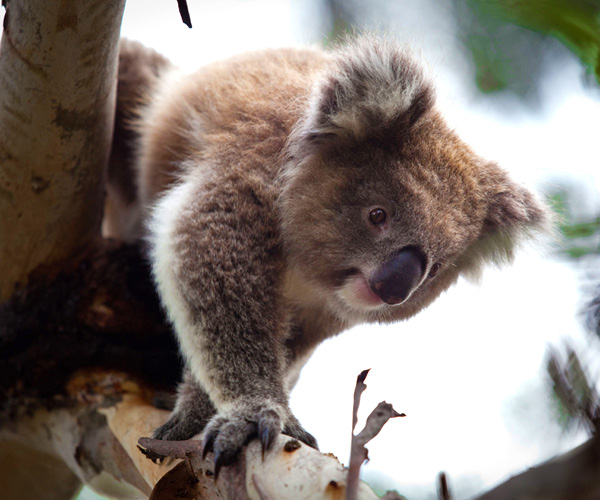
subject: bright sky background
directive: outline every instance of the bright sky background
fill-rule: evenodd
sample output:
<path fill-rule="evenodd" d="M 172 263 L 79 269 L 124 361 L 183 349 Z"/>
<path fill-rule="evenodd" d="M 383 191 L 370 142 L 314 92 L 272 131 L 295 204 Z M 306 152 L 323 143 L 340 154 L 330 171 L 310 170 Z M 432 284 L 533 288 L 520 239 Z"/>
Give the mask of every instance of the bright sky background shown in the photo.
<path fill-rule="evenodd" d="M 480 287 L 462 281 L 417 318 L 391 326 L 362 326 L 325 343 L 308 363 L 292 396 L 292 408 L 308 430 L 318 438 L 321 448 L 347 462 L 350 433 L 352 396 L 356 375 L 365 368 L 372 368 L 362 400 L 362 418 L 384 399 L 409 416 L 391 421 L 369 446 L 371 461 L 363 468 L 364 478 L 398 490 L 412 499 L 435 497 L 434 478 L 440 470 L 448 471 L 457 498 L 464 498 L 554 454 L 570 447 L 585 436 L 564 436 L 553 421 L 543 371 L 548 340 L 560 346 L 563 339 L 572 338 L 584 345 L 587 340 L 579 324 L 581 271 L 572 265 L 543 257 L 533 251 L 521 254 L 512 268 L 487 271 Z M 581 85 L 581 66 L 574 60 L 549 73 L 541 93 L 545 103 L 543 115 L 532 115 L 515 106 L 514 113 L 500 112 L 503 108 L 473 97 L 470 81 L 471 66 L 459 51 L 450 15 L 443 12 L 444 2 L 413 0 L 401 3 L 376 1 L 364 8 L 364 24 L 393 34 L 424 54 L 452 126 L 481 153 L 500 162 L 518 178 L 541 187 L 571 175 L 589 187 L 596 186 L 596 196 L 590 196 L 590 211 L 600 209 L 597 139 L 600 128 L 600 100 Z M 186 70 L 235 53 L 262 48 L 321 42 L 328 25 L 314 3 L 274 0 L 189 1 L 194 29 L 182 26 L 174 1 L 128 0 L 122 34 L 155 47 Z"/>
<path fill-rule="evenodd" d="M 565 338 L 588 347 L 576 313 L 582 305 L 580 292 L 584 268 L 529 252 L 521 254 L 513 267 L 486 272 L 480 287 L 462 281 L 419 316 L 397 326 L 362 326 L 324 343 L 309 363 L 292 395 L 292 407 L 304 426 L 318 438 L 322 451 L 333 453 L 346 463 L 350 439 L 351 405 L 356 374 L 371 367 L 360 411 L 363 418 L 383 399 L 409 416 L 389 422 L 380 435 L 369 445 L 371 461 L 362 468 L 366 480 L 397 489 L 412 500 L 435 498 L 434 480 L 441 469 L 448 473 L 457 499 L 466 498 L 520 470 L 571 447 L 585 436 L 562 435 L 552 418 L 543 372 L 547 341 L 559 346 Z M 441 105 L 447 110 L 449 121 L 476 150 L 506 166 L 518 178 L 543 188 L 567 176 L 581 182 L 583 206 L 589 214 L 600 210 L 600 174 L 597 145 L 600 122 L 600 94 L 582 86 L 582 70 L 575 59 L 549 71 L 542 90 L 544 113 L 532 114 L 507 102 L 503 107 L 472 96 L 470 63 L 459 51 L 450 15 L 443 11 L 449 3 L 432 0 L 379 1 L 364 2 L 364 24 L 384 30 L 409 43 L 429 60 L 429 70 L 438 85 Z M 156 48 L 186 70 L 232 54 L 261 48 L 319 42 L 328 28 L 315 2 L 284 0 L 188 0 L 194 27 L 191 31 L 181 23 L 175 0 L 128 0 L 122 34 Z"/>

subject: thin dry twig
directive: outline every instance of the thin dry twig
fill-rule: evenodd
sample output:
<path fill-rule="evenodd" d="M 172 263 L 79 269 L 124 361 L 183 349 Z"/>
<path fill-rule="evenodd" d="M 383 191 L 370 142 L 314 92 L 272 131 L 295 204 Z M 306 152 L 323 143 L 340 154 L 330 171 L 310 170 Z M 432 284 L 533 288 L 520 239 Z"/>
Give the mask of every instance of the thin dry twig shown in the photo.
<path fill-rule="evenodd" d="M 177 0 L 180 14 L 182 21 L 188 28 L 192 28 L 191 16 L 190 15 L 187 3 L 187 0 Z"/>
<path fill-rule="evenodd" d="M 438 496 L 439 500 L 452 500 L 452 496 L 448 484 L 447 476 L 444 472 L 440 472 L 438 476 Z"/>
<path fill-rule="evenodd" d="M 193 439 L 178 441 L 170 441 L 154 439 L 146 437 L 143 437 L 138 440 L 138 449 L 148 458 L 154 461 L 167 457 L 178 459 L 187 459 L 201 456 L 202 446 L 202 441 Z"/>
<path fill-rule="evenodd" d="M 357 414 L 360 403 L 361 395 L 367 387 L 364 382 L 370 370 L 370 369 L 364 370 L 358 375 L 354 393 L 353 413 L 352 426 L 352 432 L 354 435 L 354 431 L 358 418 Z"/>
<path fill-rule="evenodd" d="M 354 443 L 364 448 L 364 445 L 374 438 L 381 430 L 385 424 L 390 418 L 401 417 L 405 417 L 405 413 L 399 413 L 395 411 L 392 405 L 382 400 L 368 417 L 364 428 L 358 435 L 354 436 L 353 443 Z M 365 448 L 365 460 L 367 457 L 367 451 Z"/>
<path fill-rule="evenodd" d="M 367 419 L 365 426 L 361 432 L 357 435 L 354 434 L 354 430 L 357 420 L 357 414 L 360 403 L 361 396 L 367 386 L 364 382 L 368 374 L 369 370 L 364 370 L 357 378 L 354 397 L 351 453 L 348 474 L 346 496 L 346 500 L 355 500 L 357 496 L 360 468 L 364 461 L 368 459 L 368 451 L 364 446 L 379 433 L 387 421 L 391 418 L 407 416 L 405 414 L 396 412 L 392 406 L 384 401 L 379 403 Z"/>

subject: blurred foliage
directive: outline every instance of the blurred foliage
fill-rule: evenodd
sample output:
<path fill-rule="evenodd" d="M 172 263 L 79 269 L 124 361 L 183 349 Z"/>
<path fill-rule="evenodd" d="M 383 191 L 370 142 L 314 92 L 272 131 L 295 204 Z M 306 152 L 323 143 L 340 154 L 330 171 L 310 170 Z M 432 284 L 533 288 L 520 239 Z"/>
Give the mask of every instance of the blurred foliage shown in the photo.
<path fill-rule="evenodd" d="M 564 235 L 568 238 L 574 238 L 589 237 L 595 235 L 598 231 L 600 227 L 600 217 L 598 217 L 594 220 L 589 222 L 577 223 L 568 225 L 564 225 L 562 229 Z"/>
<path fill-rule="evenodd" d="M 586 220 L 577 220 L 573 217 L 569 208 L 569 202 L 573 203 L 577 203 L 576 194 L 570 191 L 566 186 L 564 188 L 551 194 L 547 199 L 550 205 L 558 216 L 559 229 L 563 239 L 563 245 L 561 252 L 567 256 L 575 259 L 587 256 L 600 254 L 600 215 Z"/>
<path fill-rule="evenodd" d="M 471 54 L 476 70 L 476 82 L 479 89 L 484 92 L 508 91 L 528 100 L 535 99 L 540 80 L 543 76 L 541 70 L 545 61 L 551 60 L 559 64 L 561 54 L 552 43 L 550 37 L 559 41 L 575 54 L 591 74 L 600 82 L 600 0 L 454 0 L 457 11 L 457 18 L 464 43 Z"/>
<path fill-rule="evenodd" d="M 556 38 L 578 56 L 591 73 L 595 74 L 597 81 L 600 82 L 600 0 L 468 0 L 479 8 L 482 13 L 546 34 L 550 35 Z"/>
<path fill-rule="evenodd" d="M 339 37 L 352 31 L 352 26 L 356 21 L 356 14 L 354 11 L 352 3 L 348 4 L 343 1 L 345 0 L 323 0 L 322 4 L 324 10 L 325 16 L 329 17 L 331 26 L 331 27 L 323 40 L 324 47 L 336 42 Z"/>
<path fill-rule="evenodd" d="M 475 82 L 480 90 L 485 93 L 507 91 L 525 100 L 535 101 L 540 84 L 542 66 L 548 49 L 547 39 L 543 35 L 527 30 L 508 22 L 489 10 L 483 0 L 454 0 L 457 13 L 456 18 L 461 39 L 471 56 L 475 67 Z"/>
<path fill-rule="evenodd" d="M 596 82 L 600 84 L 600 0 L 452 0 L 459 35 L 474 64 L 476 84 L 483 93 L 506 91 L 531 104 L 537 104 L 541 81 L 545 76 L 544 70 L 548 64 L 560 65 L 569 55 L 568 49 L 581 60 L 589 75 L 593 75 Z M 330 28 L 324 40 L 326 45 L 336 40 L 339 35 L 351 31 L 353 26 L 362 26 L 361 2 L 345 0 L 321 0 L 324 18 L 328 19 Z M 437 0 L 441 5 L 446 0 Z"/>

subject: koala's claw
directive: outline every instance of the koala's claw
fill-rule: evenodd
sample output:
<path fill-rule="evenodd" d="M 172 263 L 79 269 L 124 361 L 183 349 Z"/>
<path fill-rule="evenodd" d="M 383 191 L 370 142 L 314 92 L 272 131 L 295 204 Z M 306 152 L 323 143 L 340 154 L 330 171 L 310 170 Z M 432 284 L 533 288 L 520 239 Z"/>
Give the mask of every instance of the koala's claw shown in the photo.
<path fill-rule="evenodd" d="M 223 466 L 227 466 L 233 464 L 236 460 L 238 455 L 238 451 L 229 450 L 225 450 L 220 452 L 215 450 L 214 459 L 214 476 L 215 480 L 218 479 L 219 473 L 222 467 Z"/>
<path fill-rule="evenodd" d="M 213 471 L 215 481 L 218 479 L 221 468 L 224 463 L 224 461 L 223 456 L 218 453 L 215 453 L 214 464 L 214 473 Z"/>
<path fill-rule="evenodd" d="M 231 465 L 236 461 L 244 446 L 254 438 L 258 438 L 261 444 L 263 459 L 266 451 L 270 450 L 278 435 L 283 432 L 304 442 L 310 446 L 316 447 L 316 440 L 304 430 L 293 416 L 287 418 L 288 422 L 284 427 L 280 412 L 272 407 L 235 412 L 230 416 L 217 415 L 207 425 L 204 434 L 204 443 L 202 453 L 204 459 L 209 452 L 214 453 L 214 473 L 216 478 L 223 466 Z"/>
<path fill-rule="evenodd" d="M 212 452 L 214 448 L 214 443 L 218 433 L 219 432 L 215 429 L 210 432 L 206 432 L 204 436 L 202 452 L 202 459 L 204 460 L 209 452 Z"/>
<path fill-rule="evenodd" d="M 258 421 L 258 436 L 260 440 L 262 448 L 262 455 L 264 460 L 264 453 L 271 448 L 276 437 L 281 431 L 282 426 L 280 417 L 275 410 L 264 410 L 261 415 Z"/>
<path fill-rule="evenodd" d="M 274 439 L 274 435 L 269 433 L 269 429 L 270 428 L 266 427 L 259 432 L 260 442 L 261 440 L 262 453 L 262 457 L 264 461 L 264 457 L 265 451 L 269 449 Z"/>
<path fill-rule="evenodd" d="M 258 425 L 256 419 L 251 420 L 243 415 L 236 415 L 229 418 L 222 416 L 216 416 L 210 421 L 206 427 L 204 435 L 204 444 L 202 454 L 204 458 L 210 452 L 214 452 L 214 471 L 216 477 L 222 465 L 231 465 L 237 458 L 243 447 L 252 439 L 257 437 Z"/>

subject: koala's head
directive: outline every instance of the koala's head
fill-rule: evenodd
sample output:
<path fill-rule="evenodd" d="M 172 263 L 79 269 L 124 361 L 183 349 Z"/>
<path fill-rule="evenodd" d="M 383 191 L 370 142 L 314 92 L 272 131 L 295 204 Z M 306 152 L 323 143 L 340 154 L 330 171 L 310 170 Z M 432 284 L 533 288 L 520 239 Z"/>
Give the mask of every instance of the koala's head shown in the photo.
<path fill-rule="evenodd" d="M 483 263 L 509 261 L 519 240 L 544 226 L 547 219 L 545 210 L 528 191 L 512 182 L 501 168 L 480 158 L 450 130 L 434 107 L 433 91 L 414 62 L 393 44 L 367 39 L 355 43 L 334 55 L 328 69 L 314 87 L 309 108 L 290 139 L 289 160 L 285 168 L 280 203 L 284 246 L 290 263 L 322 294 L 325 301 L 340 318 L 349 321 L 389 321 L 411 316 L 433 300 L 462 274 L 476 275 Z"/>

